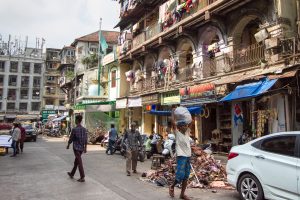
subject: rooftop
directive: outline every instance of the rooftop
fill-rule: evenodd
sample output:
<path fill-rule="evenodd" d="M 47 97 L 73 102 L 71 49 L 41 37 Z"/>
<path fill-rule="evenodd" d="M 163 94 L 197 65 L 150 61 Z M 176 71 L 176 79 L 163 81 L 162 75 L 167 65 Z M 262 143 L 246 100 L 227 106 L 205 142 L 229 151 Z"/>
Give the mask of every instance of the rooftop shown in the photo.
<path fill-rule="evenodd" d="M 72 44 L 72 46 L 76 45 L 76 43 L 80 41 L 85 42 L 99 42 L 99 31 L 98 31 L 91 33 L 75 39 L 75 40 Z M 117 44 L 119 33 L 120 32 L 114 31 L 107 31 L 103 30 L 102 33 L 105 38 L 107 43 L 112 44 Z"/>

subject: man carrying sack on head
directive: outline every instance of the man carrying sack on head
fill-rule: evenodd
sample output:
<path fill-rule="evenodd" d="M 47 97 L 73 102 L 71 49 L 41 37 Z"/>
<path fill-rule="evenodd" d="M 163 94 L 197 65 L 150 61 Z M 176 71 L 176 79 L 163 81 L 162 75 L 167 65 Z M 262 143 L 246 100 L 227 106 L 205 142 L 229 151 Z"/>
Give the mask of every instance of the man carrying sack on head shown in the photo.
<path fill-rule="evenodd" d="M 136 126 L 135 122 L 132 122 L 131 125 L 131 129 L 125 133 L 123 141 L 126 145 L 126 168 L 127 176 L 129 176 L 131 175 L 130 171 L 133 170 L 133 173 L 137 173 L 136 169 L 137 165 L 138 154 L 139 148 L 143 145 L 141 136 L 138 130 L 136 130 Z"/>
<path fill-rule="evenodd" d="M 174 188 L 177 184 L 181 184 L 182 182 L 182 187 L 180 197 L 180 199 L 189 200 L 190 198 L 185 195 L 185 191 L 187 187 L 189 175 L 190 175 L 191 165 L 190 160 L 191 154 L 190 135 L 190 131 L 189 126 L 192 122 L 192 118 L 190 113 L 187 108 L 183 107 L 178 107 L 172 112 L 172 117 L 175 123 L 176 127 L 175 133 L 176 139 L 176 152 L 177 160 L 176 175 L 174 183 L 170 186 L 169 190 L 169 194 L 173 199 L 174 195 Z"/>

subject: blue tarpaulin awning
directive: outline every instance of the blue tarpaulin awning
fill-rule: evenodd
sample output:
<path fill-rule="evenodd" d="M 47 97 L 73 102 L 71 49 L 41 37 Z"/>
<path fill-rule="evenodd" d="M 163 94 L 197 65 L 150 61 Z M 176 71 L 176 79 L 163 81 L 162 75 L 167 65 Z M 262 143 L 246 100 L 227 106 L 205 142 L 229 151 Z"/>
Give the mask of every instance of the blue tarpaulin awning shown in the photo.
<path fill-rule="evenodd" d="M 276 83 L 278 79 L 271 80 L 267 79 L 265 79 L 258 82 L 237 86 L 236 89 L 219 101 L 221 101 L 221 102 L 237 100 L 247 98 L 252 98 L 261 95 L 267 91 Z"/>
<path fill-rule="evenodd" d="M 166 111 L 162 111 L 152 110 L 149 113 L 149 114 L 161 116 L 171 116 L 171 110 Z M 203 108 L 200 106 L 196 106 L 194 107 L 188 107 L 189 112 L 192 114 L 200 114 Z"/>

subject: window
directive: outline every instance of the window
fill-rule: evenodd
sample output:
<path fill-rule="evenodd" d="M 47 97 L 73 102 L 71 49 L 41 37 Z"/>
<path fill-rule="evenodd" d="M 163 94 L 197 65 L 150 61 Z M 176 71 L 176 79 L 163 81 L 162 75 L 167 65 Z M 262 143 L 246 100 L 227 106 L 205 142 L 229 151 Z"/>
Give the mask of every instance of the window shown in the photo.
<path fill-rule="evenodd" d="M 261 144 L 261 150 L 273 153 L 289 156 L 295 156 L 295 148 L 296 136 L 278 136 L 280 137 L 275 137 L 267 139 L 264 140 Z"/>
<path fill-rule="evenodd" d="M 0 75 L 0 86 L 3 86 L 4 80 L 4 75 Z"/>
<path fill-rule="evenodd" d="M 45 104 L 48 105 L 54 105 L 54 100 L 50 99 L 46 99 Z"/>
<path fill-rule="evenodd" d="M 22 111 L 27 111 L 27 103 L 20 103 L 19 106 L 19 110 Z"/>
<path fill-rule="evenodd" d="M 47 81 L 54 82 L 55 81 L 55 77 L 53 76 L 47 76 Z"/>
<path fill-rule="evenodd" d="M 21 99 L 28 99 L 28 90 L 26 89 L 21 89 L 20 94 Z"/>
<path fill-rule="evenodd" d="M 0 101 L 3 97 L 3 89 L 1 87 L 0 92 Z"/>
<path fill-rule="evenodd" d="M 15 110 L 15 103 L 13 103 L 9 102 L 8 104 L 7 102 L 7 110 Z"/>
<path fill-rule="evenodd" d="M 83 48 L 84 47 L 78 47 L 78 51 L 77 49 L 78 53 L 78 54 L 82 54 Z"/>
<path fill-rule="evenodd" d="M 40 89 L 33 89 L 32 94 L 32 99 L 40 99 Z"/>
<path fill-rule="evenodd" d="M 66 102 L 64 100 L 60 100 L 59 102 L 59 106 L 64 106 L 64 102 Z"/>
<path fill-rule="evenodd" d="M 0 61 L 0 72 L 4 72 L 5 70 L 5 62 L 4 61 Z"/>
<path fill-rule="evenodd" d="M 10 62 L 10 72 L 15 73 L 19 72 L 18 71 L 18 62 Z"/>
<path fill-rule="evenodd" d="M 90 52 L 92 52 L 96 54 L 98 53 L 98 48 L 92 47 L 90 48 Z"/>
<path fill-rule="evenodd" d="M 35 63 L 34 66 L 34 73 L 39 74 L 41 74 L 42 64 L 40 63 Z"/>
<path fill-rule="evenodd" d="M 56 93 L 56 88 L 50 87 L 46 87 L 46 95 L 55 95 Z"/>
<path fill-rule="evenodd" d="M 116 71 L 117 70 L 111 72 L 111 88 L 115 88 L 116 86 Z"/>
<path fill-rule="evenodd" d="M 33 80 L 33 87 L 40 87 L 41 83 L 40 85 L 41 79 L 40 77 L 34 77 Z"/>
<path fill-rule="evenodd" d="M 0 110 L 2 110 L 2 102 L 0 102 Z"/>
<path fill-rule="evenodd" d="M 29 78 L 31 77 L 26 76 L 22 76 L 21 79 L 21 87 L 29 87 Z"/>
<path fill-rule="evenodd" d="M 16 89 L 9 89 L 7 94 L 8 100 L 16 100 Z"/>
<path fill-rule="evenodd" d="M 22 71 L 22 73 L 30 73 L 30 63 L 26 62 L 23 62 Z"/>
<path fill-rule="evenodd" d="M 15 75 L 10 75 L 9 78 L 9 86 L 17 86 L 17 76 Z"/>
<path fill-rule="evenodd" d="M 40 109 L 40 102 L 32 102 L 31 105 L 31 110 L 34 111 L 39 111 Z"/>

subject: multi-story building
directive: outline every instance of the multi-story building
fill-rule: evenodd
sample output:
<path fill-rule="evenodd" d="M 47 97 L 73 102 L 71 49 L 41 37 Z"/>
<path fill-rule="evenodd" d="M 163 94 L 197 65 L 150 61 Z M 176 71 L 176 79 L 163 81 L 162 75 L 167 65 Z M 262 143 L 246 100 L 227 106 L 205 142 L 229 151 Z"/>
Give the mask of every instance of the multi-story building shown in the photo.
<path fill-rule="evenodd" d="M 59 73 L 60 71 L 59 85 L 61 89 L 65 94 L 65 100 L 66 106 L 68 109 L 72 105 L 74 105 L 74 96 L 75 92 L 74 87 L 75 69 L 75 48 L 71 46 L 65 46 L 60 52 L 59 56 L 61 61 L 59 68 L 58 66 Z"/>
<path fill-rule="evenodd" d="M 5 45 L 1 45 L 0 62 L 0 121 L 12 121 L 16 119 L 23 120 L 39 120 L 39 116 L 40 114 L 43 89 L 43 75 L 45 70 L 44 61 L 42 53 L 42 49 L 30 48 L 24 48 L 24 51 L 15 52 L 5 51 Z"/>
<path fill-rule="evenodd" d="M 74 102 L 75 114 L 80 112 L 83 116 L 83 124 L 90 129 L 94 128 L 103 122 L 111 123 L 114 122 L 114 106 L 102 106 L 105 104 L 113 105 L 116 103 L 108 100 L 108 89 L 106 81 L 101 79 L 105 73 L 106 69 L 100 65 L 101 57 L 112 52 L 117 45 L 117 40 L 120 32 L 108 31 L 101 31 L 102 37 L 99 44 L 99 31 L 77 38 L 72 44 L 75 49 L 75 55 L 76 59 L 75 66 L 75 77 L 73 85 L 76 89 Z M 99 51 L 102 54 L 99 56 Z"/>
<path fill-rule="evenodd" d="M 193 122 L 190 133 L 202 143 L 212 140 L 218 151 L 228 151 L 231 145 L 237 144 L 238 139 L 244 130 L 249 130 L 254 138 L 269 133 L 299 129 L 300 119 L 298 115 L 299 99 L 297 95 L 297 73 L 298 55 L 299 13 L 300 8 L 296 0 L 286 1 L 282 0 L 272 1 L 248 0 L 200 0 L 192 1 L 188 0 L 150 1 L 146 0 L 138 1 L 121 0 L 120 22 L 116 25 L 121 28 L 119 52 L 119 59 L 121 66 L 127 69 L 126 75 L 130 89 L 129 93 L 124 96 L 127 101 L 126 111 L 129 121 L 136 121 L 141 127 L 142 132 L 150 134 L 154 131 L 163 134 L 166 128 L 171 125 L 170 117 L 172 108 L 179 105 L 187 106 L 193 114 Z M 132 33 L 133 39 L 126 38 L 126 33 Z"/>
<path fill-rule="evenodd" d="M 65 104 L 65 93 L 60 89 L 59 82 L 60 74 L 58 70 L 58 68 L 60 65 L 60 58 L 59 54 L 61 50 L 61 49 L 46 48 L 46 68 L 44 78 L 44 86 L 43 101 L 43 105 L 42 105 L 44 110 L 48 110 L 65 111 L 64 102 Z"/>

